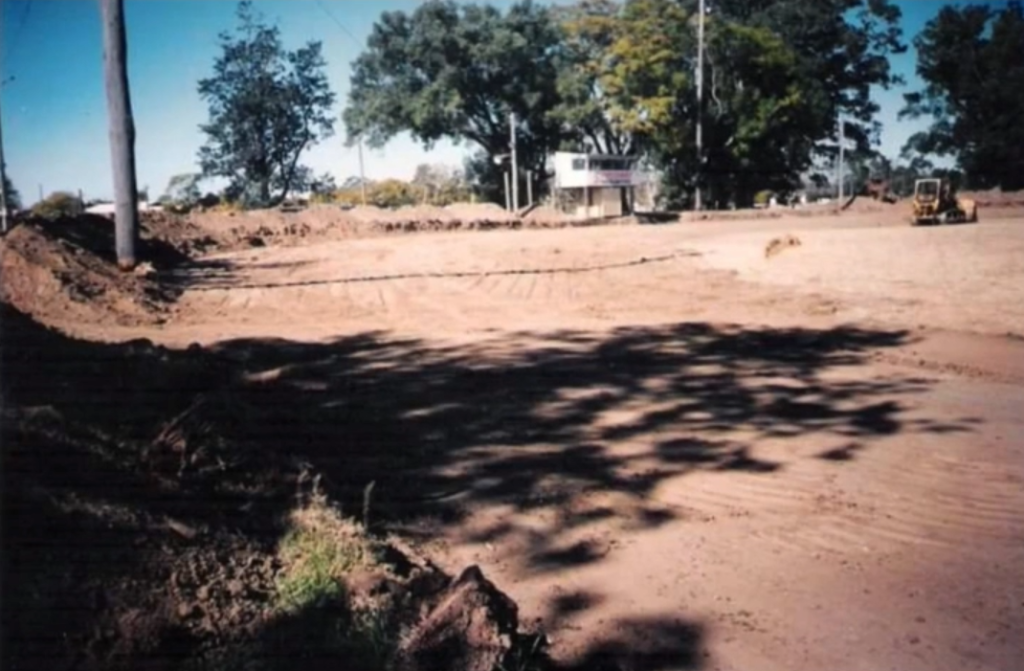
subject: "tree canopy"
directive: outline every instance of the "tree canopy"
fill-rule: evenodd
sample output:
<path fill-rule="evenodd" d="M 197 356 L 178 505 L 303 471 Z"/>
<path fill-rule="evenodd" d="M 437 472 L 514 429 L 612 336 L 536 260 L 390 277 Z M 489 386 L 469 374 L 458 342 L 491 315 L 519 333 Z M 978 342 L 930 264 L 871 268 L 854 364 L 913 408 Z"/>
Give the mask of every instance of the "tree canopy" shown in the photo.
<path fill-rule="evenodd" d="M 617 94 L 617 117 L 621 128 L 644 135 L 646 148 L 669 177 L 669 189 L 691 191 L 699 173 L 713 200 L 749 203 L 756 189 L 786 190 L 821 156 L 835 153 L 839 115 L 846 119 L 846 135 L 864 152 L 878 139 L 877 106 L 869 97 L 872 86 L 888 87 L 900 81 L 890 71 L 887 56 L 904 50 L 898 26 L 900 10 L 886 0 L 759 1 L 722 0 L 711 3 L 715 11 L 705 17 L 706 31 L 704 103 L 697 107 L 697 0 L 625 0 L 617 16 L 618 36 L 604 52 L 603 90 Z M 702 163 L 698 164 L 695 123 L 701 118 L 704 128 Z"/>
<path fill-rule="evenodd" d="M 989 4 L 943 7 L 915 40 L 919 58 L 916 71 L 925 83 L 924 89 L 905 96 L 907 104 L 900 117 L 932 117 L 929 130 L 913 135 L 906 148 L 920 153 L 954 157 L 965 172 L 970 185 L 979 188 L 1001 187 L 1007 190 L 1024 189 L 1024 89 L 1020 84 L 1024 79 L 1024 9 L 1019 1 L 996 8 Z"/>
<path fill-rule="evenodd" d="M 846 118 L 846 135 L 863 154 L 878 142 L 877 104 L 871 99 L 871 87 L 888 87 L 900 81 L 890 70 L 888 56 L 902 51 L 899 9 L 887 0 L 715 0 L 706 21 L 704 103 L 697 105 L 697 0 L 586 0 L 550 9 L 522 0 L 503 14 L 495 8 L 428 0 L 413 12 L 386 12 L 374 28 L 365 51 L 355 63 L 345 120 L 350 138 L 361 136 L 375 146 L 404 131 L 428 145 L 441 138 L 473 141 L 482 152 L 467 163 L 467 172 L 477 180 L 500 186 L 502 169 L 493 160 L 509 150 L 507 114 L 514 111 L 520 120 L 519 148 L 524 169 L 541 170 L 546 155 L 558 148 L 644 156 L 666 175 L 669 187 L 682 195 L 695 188 L 698 174 L 717 201 L 749 202 L 756 190 L 791 188 L 816 160 L 836 153 L 838 117 Z M 704 149 L 699 163 L 695 137 L 698 118 L 704 125 Z"/>
<path fill-rule="evenodd" d="M 270 206 L 282 202 L 290 191 L 304 187 L 311 174 L 298 163 L 304 151 L 333 133 L 334 119 L 331 110 L 336 97 L 328 85 L 320 43 L 313 41 L 294 51 L 286 51 L 281 42 L 278 27 L 266 25 L 253 10 L 249 1 L 239 3 L 237 15 L 239 24 L 236 34 L 222 33 L 220 37 L 221 54 L 215 62 L 213 75 L 199 82 L 199 95 L 209 106 L 209 121 L 200 127 L 208 139 L 198 154 L 203 176 L 225 178 L 229 181 L 227 193 L 250 206 Z"/>
<path fill-rule="evenodd" d="M 509 113 L 518 116 L 518 148 L 523 168 L 541 168 L 548 153 L 560 145 L 560 125 L 548 115 L 558 102 L 557 77 L 557 51 L 561 37 L 550 11 L 527 0 L 515 3 L 505 14 L 490 5 L 458 4 L 450 0 L 428 0 L 412 12 L 385 12 L 371 31 L 366 50 L 354 62 L 349 103 L 344 115 L 350 140 L 362 136 L 370 146 L 379 146 L 403 131 L 428 146 L 443 138 L 474 143 L 492 157 L 510 151 Z"/>

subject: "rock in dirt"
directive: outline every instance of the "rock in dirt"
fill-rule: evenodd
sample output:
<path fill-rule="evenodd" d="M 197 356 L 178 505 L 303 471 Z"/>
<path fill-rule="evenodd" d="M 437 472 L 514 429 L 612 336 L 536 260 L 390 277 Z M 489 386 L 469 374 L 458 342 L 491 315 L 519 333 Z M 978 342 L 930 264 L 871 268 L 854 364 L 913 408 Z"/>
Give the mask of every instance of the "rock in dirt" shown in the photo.
<path fill-rule="evenodd" d="M 487 580 L 477 566 L 470 566 L 443 592 L 436 606 L 414 627 L 399 649 L 395 668 L 401 671 L 493 671 L 505 658 L 514 645 L 518 627 L 518 614 L 516 604 Z"/>

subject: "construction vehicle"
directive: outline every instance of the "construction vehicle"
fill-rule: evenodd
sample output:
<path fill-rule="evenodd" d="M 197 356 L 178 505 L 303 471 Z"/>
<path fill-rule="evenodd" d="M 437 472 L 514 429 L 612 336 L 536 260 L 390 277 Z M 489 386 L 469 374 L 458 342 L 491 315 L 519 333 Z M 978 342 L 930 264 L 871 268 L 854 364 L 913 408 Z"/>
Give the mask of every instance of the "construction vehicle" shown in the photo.
<path fill-rule="evenodd" d="M 970 199 L 963 199 L 956 196 L 947 179 L 938 178 L 929 178 L 927 179 L 918 179 L 915 183 L 912 220 L 914 225 L 971 222 L 977 222 L 977 203 Z"/>

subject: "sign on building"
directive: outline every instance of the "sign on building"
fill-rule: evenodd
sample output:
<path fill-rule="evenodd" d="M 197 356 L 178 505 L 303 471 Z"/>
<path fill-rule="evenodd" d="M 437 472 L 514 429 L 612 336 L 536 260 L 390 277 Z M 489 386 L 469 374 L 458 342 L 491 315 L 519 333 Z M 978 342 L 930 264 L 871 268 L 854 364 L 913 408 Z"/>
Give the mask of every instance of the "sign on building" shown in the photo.
<path fill-rule="evenodd" d="M 631 209 L 634 197 L 633 189 L 642 183 L 642 176 L 636 172 L 636 157 L 624 156 L 560 152 L 553 154 L 553 164 L 556 192 L 562 202 L 571 203 L 570 208 L 579 216 L 584 218 L 597 217 L 621 216 Z"/>

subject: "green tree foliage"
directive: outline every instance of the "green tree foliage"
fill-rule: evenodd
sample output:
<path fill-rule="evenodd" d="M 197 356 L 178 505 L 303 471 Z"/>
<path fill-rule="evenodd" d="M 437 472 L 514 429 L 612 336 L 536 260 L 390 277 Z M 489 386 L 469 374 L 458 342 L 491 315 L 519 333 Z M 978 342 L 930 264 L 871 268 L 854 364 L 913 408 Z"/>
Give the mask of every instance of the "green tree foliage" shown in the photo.
<path fill-rule="evenodd" d="M 199 173 L 186 173 L 172 176 L 169 181 L 164 194 L 160 199 L 161 202 L 180 209 L 188 209 L 196 205 L 200 199 L 201 195 L 198 185 L 202 177 Z"/>
<path fill-rule="evenodd" d="M 612 49 L 623 36 L 624 23 L 620 20 L 621 5 L 613 0 L 582 0 L 576 4 L 557 7 L 554 15 L 563 32 L 558 78 L 559 104 L 551 111 L 551 117 L 563 124 L 563 148 L 567 150 L 626 155 L 639 150 L 639 136 L 616 123 L 616 113 L 621 109 L 616 94 L 622 90 L 614 84 L 620 79 L 614 71 Z"/>
<path fill-rule="evenodd" d="M 997 7 L 990 4 L 943 7 L 915 40 L 919 56 L 917 71 L 925 83 L 925 89 L 906 95 L 907 105 L 900 116 L 933 118 L 929 130 L 913 135 L 906 148 L 920 153 L 955 157 L 971 185 L 980 188 L 1002 187 L 1007 190 L 1024 189 L 1024 86 L 1024 9 L 1019 1 Z"/>
<path fill-rule="evenodd" d="M 9 209 L 12 211 L 20 210 L 22 206 L 22 200 L 19 192 L 15 187 L 8 174 L 5 171 L 4 176 L 4 180 L 5 192 L 7 195 Z"/>
<path fill-rule="evenodd" d="M 273 206 L 283 201 L 290 191 L 302 188 L 299 183 L 310 175 L 299 163 L 302 152 L 333 133 L 334 120 L 330 110 L 336 98 L 328 84 L 320 42 L 311 41 L 296 51 L 286 51 L 282 45 L 278 28 L 266 25 L 254 12 L 249 1 L 239 3 L 238 14 L 239 26 L 236 34 L 223 33 L 220 37 L 222 53 L 215 63 L 213 76 L 199 82 L 199 95 L 209 106 L 209 121 L 200 127 L 208 138 L 198 155 L 204 177 L 221 177 L 229 180 L 228 195 L 240 199 L 247 206 Z"/>
<path fill-rule="evenodd" d="M 442 138 L 475 143 L 489 158 L 510 151 L 509 113 L 515 113 L 520 121 L 517 142 L 521 169 L 543 170 L 548 153 L 558 148 L 562 134 L 560 122 L 549 114 L 558 103 L 558 50 L 562 37 L 548 10 L 525 0 L 515 3 L 505 14 L 490 6 L 456 3 L 449 0 L 428 0 L 411 12 L 385 12 L 373 28 L 365 52 L 354 62 L 348 106 L 344 115 L 350 141 L 362 136 L 371 147 L 378 147 L 399 133 L 407 132 L 428 147 Z M 495 170 L 484 175 L 493 185 Z"/>
<path fill-rule="evenodd" d="M 836 120 L 840 112 L 847 119 L 846 134 L 864 152 L 877 140 L 878 127 L 873 119 L 878 107 L 870 98 L 871 86 L 887 87 L 899 81 L 890 71 L 887 56 L 905 49 L 899 40 L 899 10 L 886 0 L 721 0 L 711 3 L 715 11 L 706 18 L 705 101 L 698 117 L 695 78 L 680 75 L 695 72 L 697 1 L 627 0 L 623 14 L 636 48 L 618 48 L 618 57 L 636 66 L 619 65 L 625 75 L 640 71 L 655 76 L 659 71 L 648 66 L 649 61 L 666 62 L 657 83 L 647 83 L 648 92 L 640 100 L 639 117 L 650 125 L 655 154 L 670 180 L 667 187 L 689 191 L 698 170 L 694 122 L 699 117 L 704 123 L 703 182 L 711 191 L 709 200 L 747 204 L 759 187 L 786 192 L 822 153 L 835 152 Z M 669 53 L 671 44 L 680 45 L 674 54 Z"/>
<path fill-rule="evenodd" d="M 785 193 L 821 154 L 835 153 L 836 119 L 840 112 L 848 119 L 846 133 L 864 153 L 877 138 L 876 105 L 870 98 L 871 86 L 890 86 L 898 81 L 889 70 L 887 56 L 905 49 L 899 40 L 899 10 L 886 0 L 772 0 L 717 0 L 706 20 L 704 105 L 698 110 L 695 72 L 697 67 L 697 0 L 585 0 L 560 14 L 566 41 L 560 84 L 561 102 L 554 114 L 582 129 L 597 148 L 634 147 L 651 156 L 667 177 L 666 194 L 675 201 L 693 189 L 698 169 L 695 122 L 702 117 L 704 127 L 703 182 L 714 201 L 749 204 L 757 190 L 767 188 Z"/>
<path fill-rule="evenodd" d="M 814 116 L 806 120 L 805 132 L 811 141 L 836 138 L 836 119 L 841 113 L 847 121 L 846 137 L 866 151 L 877 137 L 880 127 L 874 118 L 879 108 L 871 98 L 871 86 L 888 88 L 903 81 L 890 69 L 889 56 L 906 51 L 899 25 L 901 10 L 889 0 L 715 0 L 714 5 L 718 17 L 748 26 L 766 29 L 779 38 L 793 54 L 803 95 L 813 103 Z M 688 0 L 692 6 L 697 0 Z"/>
<path fill-rule="evenodd" d="M 759 189 L 787 192 L 816 161 L 836 155 L 837 117 L 845 116 L 847 136 L 865 156 L 878 141 L 877 106 L 871 99 L 871 87 L 889 87 L 900 80 L 890 71 L 888 57 L 904 50 L 898 25 L 901 11 L 888 0 L 715 0 L 706 22 L 704 103 L 697 108 L 697 0 L 586 0 L 548 10 L 522 0 L 504 15 L 496 9 L 431 0 L 412 13 L 385 13 L 375 28 L 365 53 L 356 61 L 345 119 L 351 139 L 361 135 L 375 146 L 406 130 L 428 145 L 439 138 L 474 141 L 482 150 L 466 162 L 466 173 L 484 197 L 501 200 L 504 168 L 492 159 L 508 151 L 507 113 L 514 110 L 522 123 L 522 166 L 541 172 L 545 155 L 559 148 L 644 156 L 667 176 L 666 194 L 678 204 L 694 189 L 698 172 L 712 202 L 749 204 Z M 695 137 L 698 118 L 704 127 L 704 149 L 699 162 Z"/>
<path fill-rule="evenodd" d="M 331 194 L 337 190 L 337 185 L 334 176 L 329 173 L 324 173 L 312 179 L 309 184 L 309 189 L 312 194 L 320 196 Z"/>
<path fill-rule="evenodd" d="M 84 211 L 84 205 L 77 195 L 68 192 L 58 191 L 50 194 L 45 198 L 34 205 L 31 212 L 34 217 L 50 220 L 75 217 L 81 215 Z"/>
<path fill-rule="evenodd" d="M 411 184 L 422 192 L 422 201 L 430 204 L 444 206 L 452 203 L 469 201 L 471 197 L 471 190 L 462 170 L 443 165 L 435 165 L 423 164 L 417 167 Z"/>

